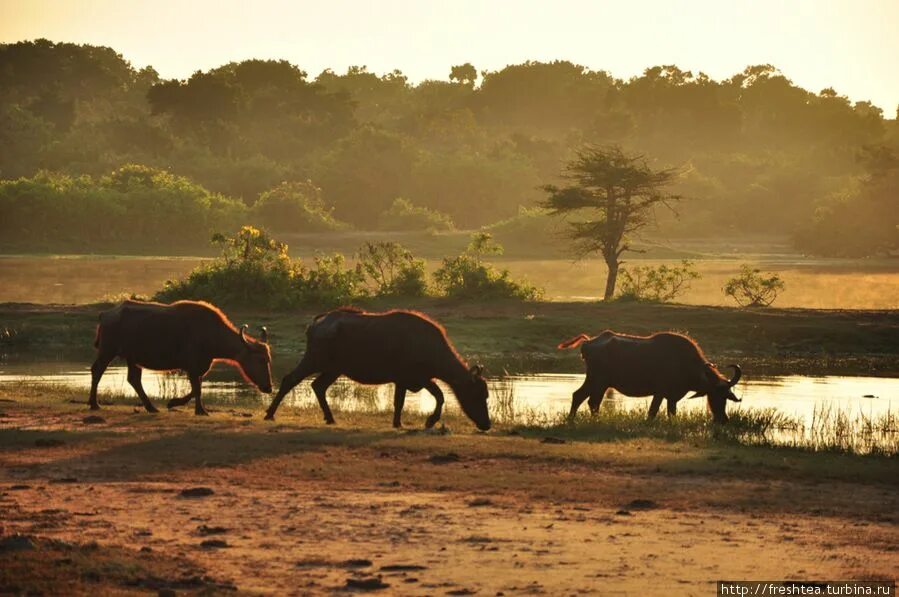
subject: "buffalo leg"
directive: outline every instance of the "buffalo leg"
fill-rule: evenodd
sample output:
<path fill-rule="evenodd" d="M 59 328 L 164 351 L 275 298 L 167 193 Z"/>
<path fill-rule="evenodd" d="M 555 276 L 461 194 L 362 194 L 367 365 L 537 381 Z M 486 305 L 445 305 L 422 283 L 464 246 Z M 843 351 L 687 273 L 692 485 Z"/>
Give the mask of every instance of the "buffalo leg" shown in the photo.
<path fill-rule="evenodd" d="M 651 403 L 649 409 L 648 415 L 648 419 L 654 419 L 657 415 L 664 397 L 661 395 L 654 395 Z"/>
<path fill-rule="evenodd" d="M 393 428 L 402 428 L 401 416 L 405 400 L 406 388 L 396 383 L 394 397 L 394 405 Z"/>
<path fill-rule="evenodd" d="M 607 391 L 608 387 L 594 384 L 590 389 L 590 393 L 588 401 L 588 407 L 593 415 L 597 414 Z"/>
<path fill-rule="evenodd" d="M 678 399 L 667 398 L 666 403 L 667 401 L 667 413 L 669 417 L 674 417 L 677 413 L 677 405 Z"/>
<path fill-rule="evenodd" d="M 580 387 L 572 393 L 572 401 L 569 415 L 569 419 L 573 419 L 576 415 L 577 411 L 583 402 L 589 397 L 590 393 L 589 386 L 590 388 L 590 381 L 588 377 Z"/>
<path fill-rule="evenodd" d="M 98 386 L 101 378 L 108 366 L 115 357 L 114 355 L 109 355 L 99 354 L 91 367 L 92 381 L 89 399 L 89 405 L 91 410 L 96 410 L 100 409 L 97 397 Z"/>
<path fill-rule="evenodd" d="M 195 401 L 195 415 L 200 416 L 209 416 L 209 412 L 204 407 L 202 400 L 201 391 L 202 377 L 198 375 L 190 375 L 190 381 L 192 389 L 191 395 L 193 394 Z"/>
<path fill-rule="evenodd" d="M 324 415 L 325 422 L 328 424 L 334 424 L 335 422 L 326 398 L 326 391 L 336 380 L 340 374 L 324 373 L 316 378 L 312 383 L 312 387 Z"/>
<path fill-rule="evenodd" d="M 266 413 L 265 420 L 273 420 L 276 412 L 285 395 L 289 392 L 306 378 L 315 371 L 308 367 L 304 358 L 297 366 L 282 379 L 278 393 L 272 401 Z"/>
<path fill-rule="evenodd" d="M 436 403 L 435 411 L 426 419 L 425 427 L 429 429 L 433 427 L 438 422 L 441 417 L 444 403 L 444 396 L 441 390 L 432 380 L 423 386 L 434 396 Z"/>
<path fill-rule="evenodd" d="M 127 379 L 129 383 L 134 389 L 147 412 L 154 413 L 158 412 L 158 410 L 152 403 L 145 392 L 141 382 L 142 374 L 142 369 L 136 365 L 129 361 Z"/>
<path fill-rule="evenodd" d="M 193 388 L 193 383 L 192 388 L 190 392 L 184 396 L 177 398 L 173 398 L 168 401 L 166 405 L 167 408 L 170 409 L 187 404 L 194 396 L 195 392 Z"/>

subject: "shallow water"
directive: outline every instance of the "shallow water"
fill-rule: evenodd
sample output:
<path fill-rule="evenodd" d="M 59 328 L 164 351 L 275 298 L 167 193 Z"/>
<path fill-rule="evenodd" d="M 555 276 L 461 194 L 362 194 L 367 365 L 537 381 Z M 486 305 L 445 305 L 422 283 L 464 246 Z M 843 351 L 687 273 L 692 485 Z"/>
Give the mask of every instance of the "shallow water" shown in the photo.
<path fill-rule="evenodd" d="M 889 378 L 825 376 L 821 377 L 781 376 L 748 379 L 740 383 L 735 393 L 743 399 L 743 403 L 729 403 L 728 412 L 733 413 L 743 409 L 773 408 L 808 425 L 816 414 L 824 410 L 838 411 L 852 417 L 877 417 L 891 413 L 899 415 L 899 379 Z M 583 375 L 567 374 L 517 375 L 491 381 L 491 403 L 494 409 L 504 408 L 503 417 L 508 420 L 510 414 L 554 417 L 569 410 L 572 392 L 583 382 Z M 90 384 L 90 373 L 87 364 L 65 361 L 40 363 L 0 363 L 0 383 L 57 384 L 84 390 L 86 399 Z M 259 393 L 242 381 L 233 369 L 224 365 L 216 365 L 204 384 L 204 400 L 211 406 L 241 406 L 259 408 L 266 406 L 272 397 Z M 342 378 L 328 391 L 331 408 L 342 410 L 388 408 L 392 405 L 393 386 L 361 386 Z M 143 386 L 152 399 L 159 401 L 186 394 L 190 386 L 183 375 L 144 371 Z M 128 403 L 137 403 L 136 395 L 127 383 L 125 366 L 111 366 L 100 383 L 100 392 Z M 286 397 L 282 407 L 317 405 L 308 379 Z M 405 413 L 429 413 L 434 407 L 434 399 L 426 392 L 407 394 Z M 603 404 L 604 410 L 611 404 L 627 407 L 648 408 L 649 398 L 628 398 L 610 391 Z M 705 399 L 684 399 L 678 405 L 680 412 L 705 408 Z M 447 394 L 447 409 L 458 408 L 449 391 L 444 388 Z"/>

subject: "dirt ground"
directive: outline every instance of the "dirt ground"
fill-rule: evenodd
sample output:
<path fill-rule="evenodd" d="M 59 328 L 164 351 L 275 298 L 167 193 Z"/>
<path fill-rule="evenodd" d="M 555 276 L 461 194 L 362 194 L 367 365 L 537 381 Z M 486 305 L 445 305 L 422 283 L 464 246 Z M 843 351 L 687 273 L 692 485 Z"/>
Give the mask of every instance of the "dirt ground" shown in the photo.
<path fill-rule="evenodd" d="M 899 477 L 895 460 L 879 464 L 887 474 L 822 478 L 802 459 L 783 458 L 782 466 L 762 466 L 750 456 L 730 456 L 686 445 L 644 441 L 552 444 L 499 431 L 478 435 L 465 421 L 450 421 L 450 433 L 423 433 L 409 416 L 406 430 L 392 431 L 386 415 L 339 419 L 337 427 L 323 427 L 316 413 L 285 414 L 277 424 L 261 422 L 261 413 L 222 410 L 201 421 L 185 411 L 147 415 L 127 406 L 105 407 L 96 419 L 80 404 L 47 404 L 7 397 L 0 401 L 0 593 L 86 594 L 177 593 L 319 594 L 340 591 L 381 591 L 388 594 L 478 595 L 569 594 L 644 595 L 663 588 L 668 595 L 714 595 L 716 579 L 894 579 L 899 566 Z"/>

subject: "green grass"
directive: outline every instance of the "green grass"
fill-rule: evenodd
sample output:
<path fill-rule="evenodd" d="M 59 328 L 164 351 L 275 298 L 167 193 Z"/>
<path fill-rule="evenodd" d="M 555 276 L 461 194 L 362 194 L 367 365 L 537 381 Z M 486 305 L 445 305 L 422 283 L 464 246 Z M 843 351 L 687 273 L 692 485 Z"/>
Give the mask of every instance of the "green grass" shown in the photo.
<path fill-rule="evenodd" d="M 714 424 L 704 412 L 685 412 L 672 419 L 662 415 L 653 420 L 647 419 L 644 409 L 615 408 L 608 405 L 597 416 L 580 414 L 570 422 L 565 416 L 547 417 L 523 414 L 524 421 L 512 425 L 514 431 L 528 437 L 547 436 L 574 441 L 611 442 L 641 438 L 648 438 L 673 442 L 687 442 L 711 447 L 724 446 L 764 447 L 782 451 L 815 452 L 893 458 L 899 455 L 899 421 L 893 412 L 874 417 L 852 416 L 848 412 L 830 408 L 818 408 L 810 424 L 804 425 L 800 420 L 773 409 L 745 409 L 731 415 L 728 425 Z"/>

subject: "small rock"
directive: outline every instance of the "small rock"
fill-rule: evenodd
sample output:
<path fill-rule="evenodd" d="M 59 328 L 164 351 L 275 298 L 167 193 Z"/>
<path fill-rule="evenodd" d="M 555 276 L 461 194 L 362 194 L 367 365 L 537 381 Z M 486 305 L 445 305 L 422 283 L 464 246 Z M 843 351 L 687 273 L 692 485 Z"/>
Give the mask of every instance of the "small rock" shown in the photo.
<path fill-rule="evenodd" d="M 85 424 L 102 424 L 107 422 L 103 417 L 96 415 L 90 415 L 83 418 L 82 421 Z"/>
<path fill-rule="evenodd" d="M 563 444 L 567 443 L 567 440 L 560 438 L 549 436 L 542 438 L 541 443 L 548 444 Z"/>
<path fill-rule="evenodd" d="M 78 479 L 75 477 L 62 477 L 64 478 L 60 478 L 52 480 L 51 479 L 51 483 L 77 483 Z"/>
<path fill-rule="evenodd" d="M 422 565 L 408 564 L 393 564 L 391 565 L 386 565 L 381 567 L 380 570 L 385 572 L 408 571 L 418 571 L 427 569 L 427 567 Z"/>
<path fill-rule="evenodd" d="M 151 547 L 147 546 L 142 546 L 139 551 L 143 553 L 150 553 L 153 551 Z"/>
<path fill-rule="evenodd" d="M 492 506 L 496 504 L 487 498 L 476 498 L 467 502 L 468 507 L 477 507 Z"/>
<path fill-rule="evenodd" d="M 222 534 L 226 533 L 228 530 L 227 528 L 218 526 L 214 526 L 200 525 L 197 529 L 198 533 L 203 536 Z"/>
<path fill-rule="evenodd" d="M 199 497 L 206 497 L 214 494 L 214 492 L 211 488 L 205 487 L 195 487 L 193 488 L 188 488 L 181 491 L 179 495 L 186 498 Z"/>
<path fill-rule="evenodd" d="M 475 594 L 475 591 L 465 588 L 460 588 L 458 589 L 454 589 L 447 591 L 446 595 L 471 595 Z"/>
<path fill-rule="evenodd" d="M 616 515 L 621 516 L 629 516 L 633 515 L 627 510 L 622 509 L 615 512 Z"/>
<path fill-rule="evenodd" d="M 369 577 L 367 578 L 348 578 L 346 581 L 346 589 L 352 589 L 366 591 L 382 590 L 387 588 L 391 585 L 383 582 L 379 577 Z"/>
<path fill-rule="evenodd" d="M 40 438 L 35 440 L 34 445 L 37 447 L 54 447 L 61 446 L 66 443 L 62 440 L 54 438 Z"/>
<path fill-rule="evenodd" d="M 209 539 L 201 542 L 200 547 L 206 549 L 228 548 L 229 544 L 225 540 L 217 539 Z"/>
<path fill-rule="evenodd" d="M 33 540 L 30 536 L 17 533 L 6 537 L 0 538 L 0 553 L 7 552 L 32 550 L 36 548 Z"/>
<path fill-rule="evenodd" d="M 176 592 L 172 589 L 166 588 L 162 588 L 164 589 L 159 589 L 157 593 L 157 597 L 176 597 Z"/>
<path fill-rule="evenodd" d="M 372 561 L 367 559 L 361 558 L 357 558 L 345 560 L 342 564 L 342 566 L 348 568 L 359 568 L 368 567 L 372 566 Z"/>
<path fill-rule="evenodd" d="M 645 510 L 654 509 L 659 507 L 657 503 L 651 500 L 645 499 L 634 499 L 624 507 L 629 508 L 635 510 Z"/>
<path fill-rule="evenodd" d="M 31 486 L 26 484 L 17 484 L 10 486 L 8 489 L 12 491 L 26 490 L 31 488 Z"/>
<path fill-rule="evenodd" d="M 866 394 L 862 396 L 864 397 L 862 398 L 876 399 L 877 397 L 876 395 L 870 394 Z"/>
<path fill-rule="evenodd" d="M 429 459 L 430 464 L 438 464 L 436 465 L 452 463 L 461 461 L 461 457 L 456 452 L 451 452 L 444 454 L 438 454 L 432 455 Z"/>

